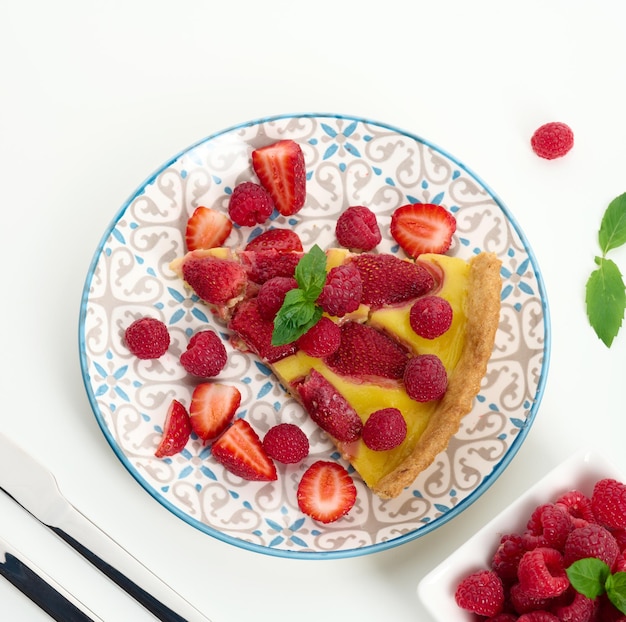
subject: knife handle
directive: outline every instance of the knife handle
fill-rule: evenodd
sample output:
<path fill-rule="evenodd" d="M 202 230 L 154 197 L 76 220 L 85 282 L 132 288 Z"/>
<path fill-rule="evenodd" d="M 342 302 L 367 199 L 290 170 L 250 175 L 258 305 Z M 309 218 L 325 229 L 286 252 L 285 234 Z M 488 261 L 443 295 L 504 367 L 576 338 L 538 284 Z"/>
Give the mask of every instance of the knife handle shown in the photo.
<path fill-rule="evenodd" d="M 94 619 L 82 611 L 73 603 L 34 571 L 25 563 L 7 551 L 4 563 L 0 563 L 0 574 L 4 577 L 57 622 L 94 622 Z"/>

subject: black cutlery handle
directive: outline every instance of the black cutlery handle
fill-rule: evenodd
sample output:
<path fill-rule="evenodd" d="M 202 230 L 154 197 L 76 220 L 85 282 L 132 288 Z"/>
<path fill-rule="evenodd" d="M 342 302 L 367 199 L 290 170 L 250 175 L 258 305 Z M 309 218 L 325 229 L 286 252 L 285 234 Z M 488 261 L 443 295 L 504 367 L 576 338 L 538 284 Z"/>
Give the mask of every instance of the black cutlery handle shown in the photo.
<path fill-rule="evenodd" d="M 50 526 L 48 527 L 79 553 L 87 560 L 110 579 L 131 596 L 158 619 L 164 622 L 188 622 L 188 621 L 135 583 L 118 570 L 106 562 L 97 555 L 77 541 L 61 529 Z"/>
<path fill-rule="evenodd" d="M 18 558 L 9 553 L 5 553 L 5 562 L 0 564 L 0 574 L 55 620 L 59 622 L 93 622 L 93 619 L 83 612 Z"/>

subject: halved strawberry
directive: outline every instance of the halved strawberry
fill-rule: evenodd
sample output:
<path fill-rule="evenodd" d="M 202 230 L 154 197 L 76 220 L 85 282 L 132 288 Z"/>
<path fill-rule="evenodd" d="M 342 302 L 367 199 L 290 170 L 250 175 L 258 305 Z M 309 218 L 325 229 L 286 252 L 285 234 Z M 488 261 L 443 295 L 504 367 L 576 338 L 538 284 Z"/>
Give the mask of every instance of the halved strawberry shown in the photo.
<path fill-rule="evenodd" d="M 241 394 L 235 386 L 218 383 L 208 382 L 197 385 L 193 392 L 189 411 L 191 427 L 201 440 L 207 441 L 215 438 L 224 431 L 234 417 L 235 413 L 241 402 Z"/>
<path fill-rule="evenodd" d="M 303 252 L 303 246 L 300 238 L 296 232 L 291 229 L 277 228 L 272 228 L 263 232 L 248 242 L 244 250 L 249 251 L 275 250 L 279 252 Z"/>
<path fill-rule="evenodd" d="M 349 512 L 355 503 L 357 491 L 352 479 L 346 469 L 340 463 L 318 460 L 309 467 L 302 476 L 297 491 L 297 499 L 300 510 L 318 522 L 329 523 L 337 520 Z"/>
<path fill-rule="evenodd" d="M 392 215 L 390 233 L 403 250 L 410 256 L 415 258 L 424 253 L 445 253 L 450 247 L 453 235 L 456 230 L 456 220 L 450 212 L 440 205 L 425 203 L 418 203 L 405 205 L 396 209 Z"/>
<path fill-rule="evenodd" d="M 163 434 L 160 442 L 155 452 L 155 456 L 160 458 L 173 455 L 181 451 L 185 446 L 189 438 L 191 431 L 191 426 L 188 413 L 185 407 L 178 401 L 174 399 L 170 404 L 166 416 L 163 428 Z"/>
<path fill-rule="evenodd" d="M 306 197 L 306 173 L 304 157 L 301 147 L 295 141 L 287 139 L 257 149 L 252 152 L 252 162 L 253 168 L 261 184 L 270 194 L 278 211 L 285 216 L 293 215 L 303 207 Z"/>
<path fill-rule="evenodd" d="M 246 420 L 239 418 L 212 444 L 211 452 L 214 458 L 230 472 L 246 480 L 259 481 L 274 481 L 278 478 L 276 468 L 272 459 L 268 456 L 258 435 Z"/>
<path fill-rule="evenodd" d="M 196 208 L 190 217 L 187 222 L 185 236 L 186 244 L 189 251 L 200 249 L 207 249 L 221 246 L 230 234 L 233 226 L 231 220 L 224 214 L 208 207 L 201 206 Z"/>

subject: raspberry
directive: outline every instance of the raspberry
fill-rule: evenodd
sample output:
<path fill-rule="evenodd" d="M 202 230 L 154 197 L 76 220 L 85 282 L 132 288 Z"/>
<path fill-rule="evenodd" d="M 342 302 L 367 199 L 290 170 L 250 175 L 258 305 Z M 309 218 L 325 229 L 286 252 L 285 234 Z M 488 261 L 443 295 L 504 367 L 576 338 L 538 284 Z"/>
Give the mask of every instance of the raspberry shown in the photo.
<path fill-rule="evenodd" d="M 383 451 L 393 449 L 402 443 L 406 436 L 407 432 L 407 424 L 400 410 L 391 407 L 381 409 L 371 413 L 364 426 L 362 432 L 362 437 L 363 441 L 367 447 L 375 451 Z"/>
<path fill-rule="evenodd" d="M 435 355 L 431 354 L 423 354 L 409 359 L 404 372 L 404 382 L 407 393 L 411 398 L 419 402 L 426 402 L 441 398 L 444 394 L 447 388 L 447 374 L 444 366 L 440 359 Z"/>
<path fill-rule="evenodd" d="M 350 206 L 342 213 L 337 220 L 335 232 L 338 241 L 340 245 L 355 252 L 368 251 L 372 250 L 382 239 L 381 233 L 374 213 L 368 208 L 364 206 Z"/>
<path fill-rule="evenodd" d="M 551 598 L 559 595 L 566 591 L 570 584 L 566 574 L 562 555 L 555 549 L 547 547 L 539 547 L 525 553 L 520 560 L 518 568 L 518 575 L 520 588 L 529 595 L 540 598 Z"/>
<path fill-rule="evenodd" d="M 304 459 L 309 454 L 309 442 L 307 436 L 297 425 L 288 423 L 280 423 L 270 428 L 265 435 L 262 442 L 265 450 L 268 455 L 279 462 L 286 464 L 294 464 Z"/>
<path fill-rule="evenodd" d="M 513 580 L 517 580 L 517 570 L 521 557 L 527 550 L 523 537 L 519 534 L 506 534 L 501 537 L 499 545 L 492 558 L 491 567 L 504 581 Z"/>
<path fill-rule="evenodd" d="M 170 338 L 168 330 L 165 324 L 161 321 L 154 318 L 144 317 L 134 321 L 126 328 L 124 337 L 126 345 L 132 354 L 141 359 L 156 359 L 161 357 L 168 349 L 170 342 Z"/>
<path fill-rule="evenodd" d="M 206 330 L 196 333 L 190 340 L 185 351 L 180 356 L 180 361 L 182 366 L 189 373 L 201 377 L 213 377 L 218 375 L 226 365 L 227 359 L 227 353 L 224 345 L 218 334 L 210 330 Z"/>
<path fill-rule="evenodd" d="M 455 592 L 455 598 L 457 605 L 463 609 L 485 616 L 494 616 L 501 613 L 504 602 L 504 591 L 502 583 L 500 579 L 494 572 L 486 570 L 480 570 L 464 578 L 459 584 Z"/>
<path fill-rule="evenodd" d="M 552 611 L 561 622 L 589 622 L 594 614 L 596 607 L 596 603 L 579 592 L 574 592 L 572 598 L 569 603 L 555 606 Z"/>
<path fill-rule="evenodd" d="M 531 147 L 537 156 L 550 160 L 564 156 L 573 148 L 574 136 L 570 127 L 564 123 L 558 122 L 550 122 L 539 127 L 533 134 L 531 138 Z"/>
<path fill-rule="evenodd" d="M 494 616 L 488 618 L 485 622 L 516 622 L 519 617 L 511 613 L 501 613 Z"/>
<path fill-rule="evenodd" d="M 323 358 L 332 355 L 339 347 L 341 340 L 341 331 L 340 327 L 327 317 L 322 316 L 318 322 L 296 341 L 296 345 L 303 351 L 310 356 L 318 358 Z"/>
<path fill-rule="evenodd" d="M 569 513 L 563 506 L 554 504 L 545 504 L 537 507 L 533 512 L 527 524 L 527 534 L 524 535 L 533 548 L 536 546 L 547 546 L 558 549 L 562 548 L 572 528 L 572 524 Z"/>
<path fill-rule="evenodd" d="M 248 181 L 238 184 L 234 189 L 229 200 L 228 211 L 229 215 L 232 221 L 241 226 L 251 226 L 264 223 L 270 216 L 274 209 L 274 203 L 270 195 L 262 186 L 253 182 Z"/>
<path fill-rule="evenodd" d="M 574 527 L 580 527 L 590 523 L 596 522 L 592 509 L 590 498 L 585 495 L 581 492 L 577 490 L 571 490 L 558 497 L 554 504 L 563 506 L 569 513 Z"/>
<path fill-rule="evenodd" d="M 510 602 L 514 610 L 520 614 L 541 610 L 548 608 L 552 600 L 551 598 L 537 596 L 530 594 L 523 589 L 519 582 L 511 586 L 509 593 Z"/>
<path fill-rule="evenodd" d="M 626 485 L 614 479 L 606 478 L 596 482 L 591 497 L 591 501 L 593 513 L 597 521 L 609 528 L 614 529 L 621 529 L 626 528 Z"/>
<path fill-rule="evenodd" d="M 352 264 L 345 264 L 331 268 L 327 275 L 325 284 L 320 295 L 316 301 L 329 315 L 341 317 L 357 309 L 360 305 L 362 293 L 362 283 L 361 276 L 357 267 Z"/>
<path fill-rule="evenodd" d="M 258 291 L 257 298 L 259 313 L 264 320 L 273 320 L 283 304 L 287 292 L 298 287 L 297 281 L 292 277 L 276 276 L 263 283 Z"/>
<path fill-rule="evenodd" d="M 542 610 L 536 610 L 524 614 L 520 616 L 517 620 L 523 622 L 560 622 L 560 618 L 553 614 L 549 612 Z"/>
<path fill-rule="evenodd" d="M 564 562 L 567 567 L 577 560 L 589 557 L 597 557 L 612 567 L 620 551 L 617 542 L 610 532 L 599 524 L 589 524 L 588 525 L 574 529 L 569 535 L 565 543 L 563 551 L 564 558 Z"/>
<path fill-rule="evenodd" d="M 411 307 L 409 318 L 410 324 L 414 332 L 421 337 L 428 339 L 433 339 L 438 337 L 445 333 L 451 326 L 453 315 L 452 307 L 448 301 L 438 296 L 430 295 L 418 299 Z"/>

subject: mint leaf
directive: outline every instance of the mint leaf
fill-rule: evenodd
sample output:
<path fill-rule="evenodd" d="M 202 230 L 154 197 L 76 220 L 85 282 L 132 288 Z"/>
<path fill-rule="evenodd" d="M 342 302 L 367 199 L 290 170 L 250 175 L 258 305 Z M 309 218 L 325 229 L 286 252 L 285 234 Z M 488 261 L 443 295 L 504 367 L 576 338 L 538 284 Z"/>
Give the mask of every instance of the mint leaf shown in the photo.
<path fill-rule="evenodd" d="M 586 303 L 588 319 L 593 329 L 606 346 L 610 347 L 621 326 L 626 306 L 626 291 L 622 276 L 617 266 L 612 260 L 596 256 L 595 261 L 599 267 L 591 273 L 586 286 Z"/>
<path fill-rule="evenodd" d="M 304 255 L 297 264 L 295 271 L 295 277 L 299 287 L 303 292 L 306 299 L 311 302 L 315 302 L 319 296 L 325 283 L 326 277 L 326 255 L 318 245 L 314 245 L 309 252 Z"/>
<path fill-rule="evenodd" d="M 608 565 L 600 559 L 594 558 L 585 558 L 572 563 L 566 570 L 567 575 L 574 589 L 588 598 L 593 599 L 605 592 L 605 584 L 610 576 L 610 569 Z"/>
<path fill-rule="evenodd" d="M 604 256 L 610 250 L 618 247 L 626 243 L 626 192 L 613 200 L 609 205 L 604 213 L 598 235 L 600 247 Z"/>
<path fill-rule="evenodd" d="M 322 309 L 312 302 L 306 300 L 303 290 L 298 289 L 294 289 L 289 291 L 285 297 L 285 300 L 274 321 L 274 328 L 271 343 L 275 346 L 285 345 L 294 341 L 316 324 L 322 314 Z"/>
<path fill-rule="evenodd" d="M 608 598 L 618 610 L 626 615 L 626 572 L 616 572 L 608 577 L 606 581 L 606 590 Z"/>

